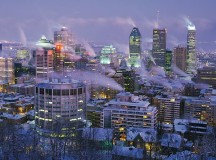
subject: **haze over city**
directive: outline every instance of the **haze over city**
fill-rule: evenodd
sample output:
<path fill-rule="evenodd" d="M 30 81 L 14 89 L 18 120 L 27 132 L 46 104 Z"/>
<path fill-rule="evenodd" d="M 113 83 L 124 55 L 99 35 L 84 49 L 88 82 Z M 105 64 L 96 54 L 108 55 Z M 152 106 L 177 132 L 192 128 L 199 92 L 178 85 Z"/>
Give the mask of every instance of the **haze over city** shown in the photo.
<path fill-rule="evenodd" d="M 214 13 L 216 2 L 213 0 L 208 0 L 207 2 L 194 0 L 187 1 L 189 0 L 174 1 L 170 0 L 153 2 L 146 0 L 139 0 L 133 1 L 129 0 L 119 1 L 112 0 L 106 1 L 90 0 L 92 1 L 85 0 L 73 1 L 65 0 L 61 1 L 57 0 L 48 1 L 40 0 L 34 1 L 24 0 L 17 2 L 13 0 L 2 1 L 0 13 L 2 15 L 0 21 L 0 39 L 2 40 L 23 41 L 23 34 L 29 42 L 36 42 L 42 34 L 51 39 L 52 39 L 52 32 L 63 25 L 68 27 L 79 38 L 98 43 L 108 43 L 119 44 L 119 46 L 128 44 L 128 34 L 135 24 L 140 30 L 145 48 L 150 48 L 147 42 L 152 42 L 152 30 L 157 20 L 157 11 L 159 11 L 159 16 L 158 16 L 160 28 L 167 28 L 168 32 L 167 37 L 167 46 L 170 48 L 178 44 L 185 44 L 186 32 L 187 30 L 184 18 L 187 17 L 195 24 L 197 31 L 197 49 L 215 49 L 215 31 L 216 19 L 213 13 Z M 209 42 L 207 44 L 202 42 Z"/>
<path fill-rule="evenodd" d="M 102 160 L 216 160 L 216 28 L 216 19 L 214 13 L 216 4 L 215 0 L 209 0 L 205 2 L 200 0 L 183 0 L 179 1 L 167 0 L 154 1 L 146 0 L 79 0 L 75 1 L 63 0 L 19 0 L 2 1 L 0 7 L 0 139 L 0 160 Z"/>

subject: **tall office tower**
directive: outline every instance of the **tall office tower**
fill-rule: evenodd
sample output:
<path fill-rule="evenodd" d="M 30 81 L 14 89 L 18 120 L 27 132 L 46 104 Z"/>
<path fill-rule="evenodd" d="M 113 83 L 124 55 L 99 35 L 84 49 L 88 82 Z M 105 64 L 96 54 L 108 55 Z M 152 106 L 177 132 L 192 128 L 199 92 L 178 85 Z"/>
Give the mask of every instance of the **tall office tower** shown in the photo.
<path fill-rule="evenodd" d="M 42 36 L 42 37 L 38 42 L 36 45 L 38 46 L 36 50 L 33 52 L 35 52 L 36 60 L 36 81 L 37 83 L 41 81 L 42 80 L 48 79 L 49 77 L 53 72 L 53 61 L 54 45 L 52 41 L 48 40 L 47 40 L 45 36 Z"/>
<path fill-rule="evenodd" d="M 72 47 L 75 49 L 75 43 L 72 33 L 67 29 L 69 28 L 63 27 L 62 27 L 60 31 L 55 31 L 54 34 L 54 43 L 57 44 L 61 44 L 65 46 Z"/>
<path fill-rule="evenodd" d="M 54 60 L 53 62 L 54 66 L 53 64 L 54 70 L 55 72 L 59 72 L 63 74 L 64 72 L 66 59 L 68 58 L 68 54 L 70 53 L 63 52 L 63 45 L 61 44 L 57 44 L 55 47 L 55 51 L 53 55 L 53 60 Z"/>
<path fill-rule="evenodd" d="M 134 27 L 129 37 L 129 51 L 130 57 L 129 62 L 130 66 L 139 67 L 140 65 L 141 49 L 141 36 L 140 32 L 138 28 Z"/>
<path fill-rule="evenodd" d="M 178 46 L 174 48 L 174 56 L 173 61 L 176 66 L 183 71 L 186 71 L 186 47 L 184 47 Z"/>
<path fill-rule="evenodd" d="M 157 65 L 163 67 L 165 67 L 165 62 L 166 46 L 166 38 L 167 30 L 165 29 L 153 29 L 153 42 L 152 51 L 152 55 L 156 64 Z"/>
<path fill-rule="evenodd" d="M 196 32 L 195 25 L 191 24 L 188 25 L 187 42 L 187 63 L 186 72 L 189 74 L 196 74 L 196 49 L 195 51 L 196 45 Z"/>
<path fill-rule="evenodd" d="M 165 66 L 164 67 L 166 72 L 170 72 L 171 71 L 172 57 L 172 51 L 170 50 L 166 50 L 165 57 Z"/>
<path fill-rule="evenodd" d="M 76 51 L 75 50 L 76 48 L 74 38 L 71 32 L 66 27 L 62 27 L 60 31 L 55 31 L 54 34 L 54 42 L 56 46 L 54 54 L 54 71 L 57 72 L 64 74 L 64 73 L 69 72 L 70 72 L 74 65 L 73 59 L 76 57 L 75 54 Z"/>
<path fill-rule="evenodd" d="M 6 58 L 0 57 L 0 81 L 1 83 L 5 83 L 14 84 L 14 65 L 13 58 Z"/>
<path fill-rule="evenodd" d="M 86 89 L 84 84 L 78 81 L 73 80 L 69 79 L 51 79 L 51 78 L 48 80 L 43 82 L 36 85 L 35 102 L 35 118 L 36 126 L 40 129 L 52 129 L 53 122 L 54 124 L 56 120 L 61 120 L 65 122 L 65 123 L 81 121 L 84 120 L 85 116 L 86 104 Z"/>

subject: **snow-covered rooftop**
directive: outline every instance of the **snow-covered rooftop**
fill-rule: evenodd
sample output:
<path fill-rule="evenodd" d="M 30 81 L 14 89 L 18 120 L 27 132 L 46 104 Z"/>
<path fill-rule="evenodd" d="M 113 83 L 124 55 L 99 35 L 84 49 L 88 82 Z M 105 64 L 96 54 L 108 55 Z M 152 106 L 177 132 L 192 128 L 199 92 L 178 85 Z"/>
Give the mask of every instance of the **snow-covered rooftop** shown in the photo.
<path fill-rule="evenodd" d="M 181 136 L 177 134 L 166 133 L 164 134 L 163 135 L 161 141 L 161 145 L 166 147 L 179 148 L 180 148 L 181 144 L 182 144 L 182 140 L 183 140 Z"/>
<path fill-rule="evenodd" d="M 9 119 L 18 120 L 23 118 L 27 115 L 23 114 L 17 114 L 13 115 L 13 114 L 4 113 L 1 115 L 0 116 L 1 117 Z"/>
<path fill-rule="evenodd" d="M 186 151 L 178 152 L 175 154 L 170 155 L 167 159 L 166 157 L 165 160 L 199 160 L 200 158 L 200 156 L 189 151 L 185 150 Z"/>
<path fill-rule="evenodd" d="M 126 157 L 130 157 L 136 159 L 143 159 L 144 155 L 144 149 L 136 148 L 132 147 L 128 147 L 114 146 L 112 152 L 113 155 L 123 156 Z"/>
<path fill-rule="evenodd" d="M 127 140 L 129 141 L 133 141 L 139 134 L 145 142 L 152 142 L 156 141 L 156 137 L 157 133 L 156 130 L 152 129 L 144 128 L 135 128 L 131 127 L 127 129 Z"/>

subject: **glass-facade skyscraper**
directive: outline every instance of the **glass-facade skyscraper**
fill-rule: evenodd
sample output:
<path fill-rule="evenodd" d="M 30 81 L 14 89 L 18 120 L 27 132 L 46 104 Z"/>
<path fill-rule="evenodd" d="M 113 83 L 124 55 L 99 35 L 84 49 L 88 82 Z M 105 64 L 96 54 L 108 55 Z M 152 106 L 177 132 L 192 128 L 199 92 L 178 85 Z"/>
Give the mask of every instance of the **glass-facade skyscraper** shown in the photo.
<path fill-rule="evenodd" d="M 156 64 L 157 65 L 163 67 L 165 67 L 165 62 L 166 64 L 165 60 L 166 50 L 166 33 L 167 33 L 166 29 L 153 29 L 153 42 L 152 51 L 152 55 Z"/>
<path fill-rule="evenodd" d="M 196 30 L 194 25 L 193 24 L 189 24 L 191 25 L 188 25 L 187 42 L 187 63 L 186 72 L 189 74 L 195 74 L 196 72 L 196 53 L 195 49 L 196 45 Z"/>
<path fill-rule="evenodd" d="M 136 27 L 135 26 L 132 30 L 132 31 L 129 37 L 129 49 L 130 57 L 129 62 L 130 66 L 139 67 L 140 65 L 141 48 L 141 35 L 139 29 Z"/>

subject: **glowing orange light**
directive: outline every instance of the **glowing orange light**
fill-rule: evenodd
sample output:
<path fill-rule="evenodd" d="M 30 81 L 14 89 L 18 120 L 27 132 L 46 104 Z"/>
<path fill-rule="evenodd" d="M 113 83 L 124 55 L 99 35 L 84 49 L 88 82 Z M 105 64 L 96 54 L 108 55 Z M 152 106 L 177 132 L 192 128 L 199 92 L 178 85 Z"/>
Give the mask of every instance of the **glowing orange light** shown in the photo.
<path fill-rule="evenodd" d="M 56 49 L 57 51 L 61 51 L 62 47 L 62 45 L 56 45 Z"/>

